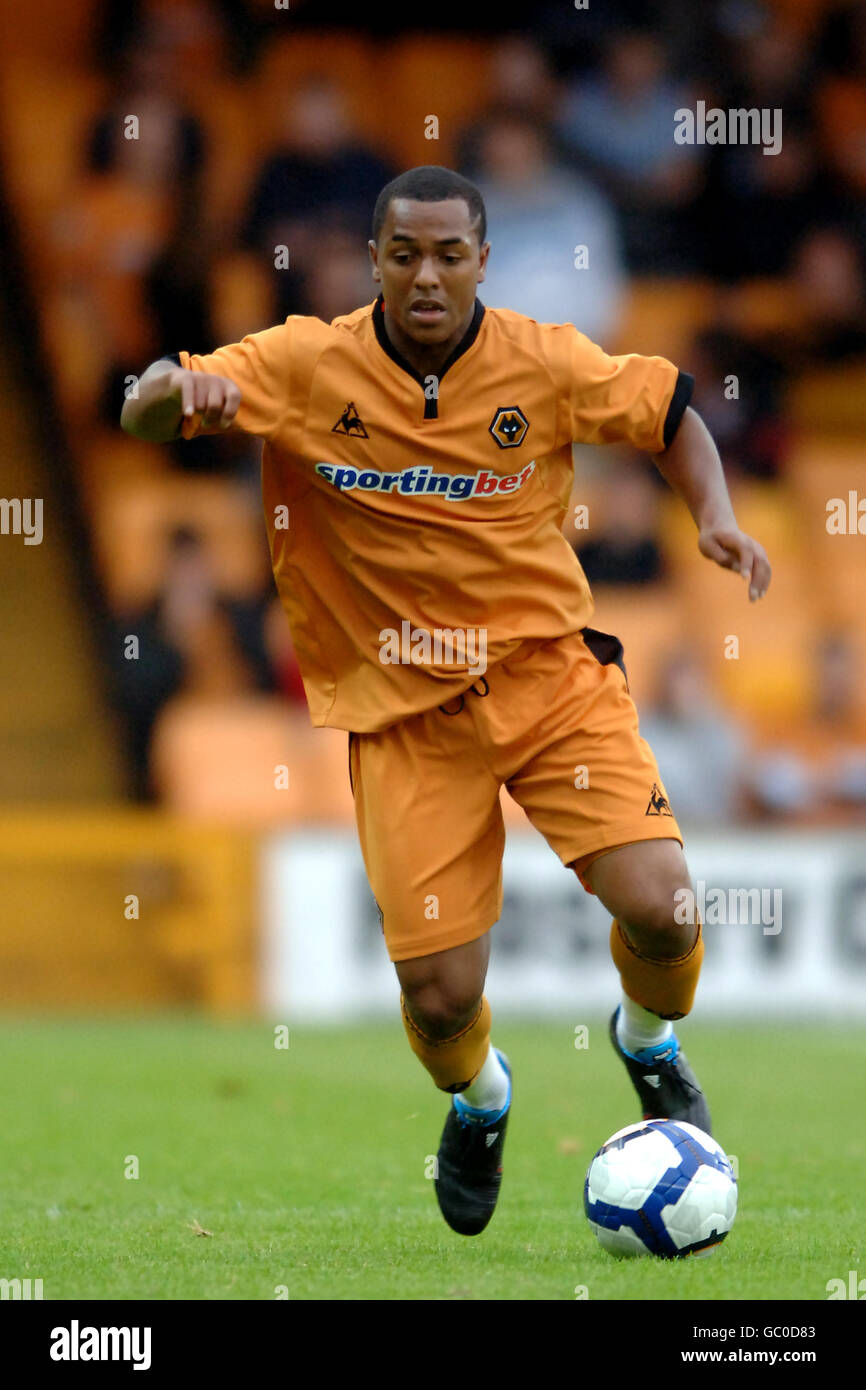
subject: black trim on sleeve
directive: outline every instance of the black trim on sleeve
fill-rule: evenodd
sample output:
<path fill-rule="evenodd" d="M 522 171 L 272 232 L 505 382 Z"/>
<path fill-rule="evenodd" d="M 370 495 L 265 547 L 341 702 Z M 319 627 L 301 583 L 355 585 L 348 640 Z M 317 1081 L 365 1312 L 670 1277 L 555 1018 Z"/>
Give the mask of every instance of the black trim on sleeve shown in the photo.
<path fill-rule="evenodd" d="M 666 450 L 672 442 L 680 425 L 683 416 L 692 396 L 695 382 L 694 376 L 686 372 L 680 370 L 678 376 L 673 395 L 670 402 L 665 420 L 663 433 L 664 447 Z"/>

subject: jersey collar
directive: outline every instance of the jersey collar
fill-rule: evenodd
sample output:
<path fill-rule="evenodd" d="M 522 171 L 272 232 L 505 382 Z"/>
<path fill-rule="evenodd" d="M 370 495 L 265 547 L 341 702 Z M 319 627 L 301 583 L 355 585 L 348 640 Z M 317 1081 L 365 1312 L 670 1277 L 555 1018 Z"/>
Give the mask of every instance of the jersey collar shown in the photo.
<path fill-rule="evenodd" d="M 383 351 L 403 370 L 421 385 L 425 385 L 425 379 L 399 351 L 391 341 L 386 331 L 384 319 L 384 296 L 380 293 L 373 307 L 372 315 L 373 325 L 377 340 Z M 436 375 L 440 380 L 450 368 L 473 344 L 480 330 L 486 307 L 476 298 L 473 316 L 464 336 L 456 346 Z"/>

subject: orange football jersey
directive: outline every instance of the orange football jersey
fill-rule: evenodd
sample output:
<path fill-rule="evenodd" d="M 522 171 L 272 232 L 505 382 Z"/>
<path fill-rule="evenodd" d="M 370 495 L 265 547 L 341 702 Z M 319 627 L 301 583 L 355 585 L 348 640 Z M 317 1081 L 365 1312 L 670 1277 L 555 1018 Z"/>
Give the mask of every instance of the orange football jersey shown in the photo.
<path fill-rule="evenodd" d="M 610 356 L 571 325 L 543 324 L 515 312 L 477 305 L 465 337 L 437 376 L 421 377 L 389 341 L 382 298 L 329 324 L 313 317 L 291 316 L 283 323 L 205 355 L 177 354 L 181 367 L 231 377 L 243 395 L 233 426 L 263 439 L 263 500 L 275 580 L 290 626 L 314 724 L 372 733 L 453 698 L 526 639 L 556 638 L 588 625 L 593 604 L 583 571 L 561 528 L 573 481 L 572 444 L 622 442 L 655 454 L 669 445 L 691 396 L 692 378 L 661 357 Z M 202 432 L 200 414 L 182 425 L 185 439 Z"/>

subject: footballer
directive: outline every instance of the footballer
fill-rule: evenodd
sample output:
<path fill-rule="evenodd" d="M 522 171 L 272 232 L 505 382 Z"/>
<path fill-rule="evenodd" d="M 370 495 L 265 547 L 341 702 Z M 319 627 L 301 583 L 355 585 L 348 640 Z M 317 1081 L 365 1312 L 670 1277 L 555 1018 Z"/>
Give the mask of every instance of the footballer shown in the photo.
<path fill-rule="evenodd" d="M 487 308 L 477 297 L 490 252 L 483 199 L 474 184 L 447 168 L 426 165 L 400 174 L 377 197 L 369 246 L 376 300 L 330 323 L 300 315 L 203 356 L 181 351 L 150 364 L 120 417 L 128 433 L 155 442 L 238 429 L 263 440 L 262 488 L 274 578 L 291 630 L 314 725 L 345 729 L 360 842 L 389 957 L 395 966 L 408 1045 L 449 1100 L 434 1183 L 448 1226 L 465 1236 L 482 1232 L 497 1205 L 512 1092 L 511 1064 L 491 1042 L 491 1009 L 484 992 L 492 929 L 501 915 L 504 830 L 499 797 L 503 784 L 560 859 L 612 915 L 610 948 L 623 988 L 609 1031 L 647 1117 L 681 1119 L 711 1132 L 710 1109 L 672 1026 L 692 1009 L 704 951 L 701 921 L 679 922 L 675 894 L 691 886 L 679 827 L 650 748 L 640 736 L 619 640 L 590 626 L 594 606 L 583 571 L 561 528 L 573 483 L 572 444 L 624 443 L 646 452 L 694 517 L 701 555 L 745 577 L 752 602 L 765 595 L 771 572 L 763 546 L 738 529 L 715 444 L 689 402 L 694 379 L 660 356 L 609 355 L 572 325 L 541 323 L 511 310 Z M 410 634 L 411 646 L 394 656 L 394 634 Z M 588 785 L 575 789 L 577 767 L 586 767 Z M 274 523 L 287 506 L 290 526 Z"/>

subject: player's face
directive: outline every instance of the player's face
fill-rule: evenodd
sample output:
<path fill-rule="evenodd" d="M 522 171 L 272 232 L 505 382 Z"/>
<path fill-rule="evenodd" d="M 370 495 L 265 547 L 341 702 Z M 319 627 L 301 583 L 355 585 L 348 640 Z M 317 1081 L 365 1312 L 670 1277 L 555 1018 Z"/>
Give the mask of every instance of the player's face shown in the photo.
<path fill-rule="evenodd" d="M 374 280 L 381 285 L 387 310 L 399 330 L 420 345 L 433 347 L 459 343 L 473 315 L 477 286 L 483 279 L 490 243 L 479 246 L 477 226 L 464 199 L 456 198 L 434 203 L 399 198 L 391 200 L 378 243 L 369 242 Z"/>

